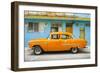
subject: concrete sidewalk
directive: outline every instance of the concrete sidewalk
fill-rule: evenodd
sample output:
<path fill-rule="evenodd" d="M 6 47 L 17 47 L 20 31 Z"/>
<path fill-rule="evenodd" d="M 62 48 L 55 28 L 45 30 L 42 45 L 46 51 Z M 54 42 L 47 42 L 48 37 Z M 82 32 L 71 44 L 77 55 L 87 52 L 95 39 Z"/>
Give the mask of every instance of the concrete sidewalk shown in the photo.
<path fill-rule="evenodd" d="M 54 60 L 66 60 L 79 59 L 89 59 L 90 57 L 90 53 L 89 48 L 87 48 L 83 50 L 82 50 L 78 53 L 77 54 L 73 54 L 69 52 L 53 53 L 46 53 L 39 55 L 33 55 L 32 53 L 33 51 L 31 49 L 25 48 L 25 61 L 41 61 Z"/>

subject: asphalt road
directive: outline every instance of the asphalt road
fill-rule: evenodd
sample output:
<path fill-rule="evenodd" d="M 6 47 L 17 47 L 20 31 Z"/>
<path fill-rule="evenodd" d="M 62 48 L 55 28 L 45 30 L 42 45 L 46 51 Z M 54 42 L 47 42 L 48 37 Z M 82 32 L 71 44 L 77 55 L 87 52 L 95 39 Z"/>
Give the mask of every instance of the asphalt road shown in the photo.
<path fill-rule="evenodd" d="M 85 51 L 83 50 L 76 54 L 73 54 L 69 52 L 64 52 L 50 53 L 45 53 L 40 55 L 36 55 L 32 54 L 32 50 L 30 49 L 25 49 L 25 56 L 24 54 L 25 58 L 24 56 L 26 62 L 27 61 L 41 61 L 54 60 L 65 60 L 69 59 L 67 60 L 72 59 L 86 59 L 90 58 L 90 52 L 86 50 Z"/>

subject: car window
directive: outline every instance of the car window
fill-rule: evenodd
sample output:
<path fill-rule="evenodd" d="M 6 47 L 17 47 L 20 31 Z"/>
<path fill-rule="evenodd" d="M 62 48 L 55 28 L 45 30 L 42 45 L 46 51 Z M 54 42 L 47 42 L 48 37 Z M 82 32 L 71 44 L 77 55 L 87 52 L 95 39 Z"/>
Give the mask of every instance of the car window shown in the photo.
<path fill-rule="evenodd" d="M 73 38 L 69 35 L 62 34 L 61 40 L 62 39 L 70 39 Z"/>
<path fill-rule="evenodd" d="M 52 34 L 51 37 L 51 39 L 59 39 L 60 36 L 57 34 Z"/>

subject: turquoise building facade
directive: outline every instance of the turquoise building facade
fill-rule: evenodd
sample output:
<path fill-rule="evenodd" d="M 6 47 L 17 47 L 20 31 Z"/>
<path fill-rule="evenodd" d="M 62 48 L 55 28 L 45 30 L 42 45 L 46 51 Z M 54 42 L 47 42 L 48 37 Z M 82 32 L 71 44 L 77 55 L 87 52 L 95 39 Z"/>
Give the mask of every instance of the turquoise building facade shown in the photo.
<path fill-rule="evenodd" d="M 24 41 L 25 47 L 28 47 L 28 41 L 32 39 L 45 38 L 47 38 L 49 36 L 50 32 L 55 32 L 60 31 L 65 32 L 69 32 L 73 34 L 75 38 L 81 38 L 86 39 L 88 43 L 87 46 L 91 45 L 90 44 L 90 27 L 91 29 L 90 25 L 90 21 L 88 20 L 72 20 L 68 19 L 70 20 L 62 19 L 41 19 L 37 18 L 39 19 L 31 18 L 24 18 L 24 26 L 25 24 L 24 29 Z"/>

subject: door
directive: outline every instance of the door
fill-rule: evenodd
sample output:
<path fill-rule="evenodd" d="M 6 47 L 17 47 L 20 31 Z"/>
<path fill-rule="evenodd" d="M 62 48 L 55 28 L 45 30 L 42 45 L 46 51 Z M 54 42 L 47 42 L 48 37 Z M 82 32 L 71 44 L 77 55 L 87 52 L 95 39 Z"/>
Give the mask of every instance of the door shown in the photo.
<path fill-rule="evenodd" d="M 81 39 L 85 39 L 85 28 L 82 28 L 81 26 L 80 31 L 80 37 Z"/>
<path fill-rule="evenodd" d="M 60 44 L 61 42 L 60 46 L 62 47 L 62 50 L 70 50 L 71 46 L 71 36 L 64 34 L 63 35 L 62 33 L 61 38 Z"/>
<path fill-rule="evenodd" d="M 59 47 L 60 43 L 60 39 L 59 41 L 60 35 L 58 34 L 52 34 L 50 37 L 49 41 L 48 39 L 48 51 L 60 51 L 60 45 Z"/>
<path fill-rule="evenodd" d="M 58 27 L 51 27 L 51 32 L 58 32 Z"/>
<path fill-rule="evenodd" d="M 62 31 L 61 24 L 60 22 L 54 22 L 52 23 L 51 24 L 51 32 L 55 32 Z"/>
<path fill-rule="evenodd" d="M 68 23 L 67 25 L 66 23 L 66 32 L 73 33 L 72 23 Z"/>

